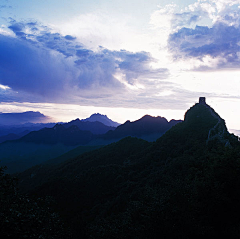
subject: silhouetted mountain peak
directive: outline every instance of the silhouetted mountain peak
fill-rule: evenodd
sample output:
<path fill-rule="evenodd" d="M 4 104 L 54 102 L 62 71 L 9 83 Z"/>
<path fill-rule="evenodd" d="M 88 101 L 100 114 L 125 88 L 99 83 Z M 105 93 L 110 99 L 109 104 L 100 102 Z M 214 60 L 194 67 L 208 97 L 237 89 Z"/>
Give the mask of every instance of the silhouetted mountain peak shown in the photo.
<path fill-rule="evenodd" d="M 207 126 L 209 126 L 209 129 L 207 137 L 207 143 L 213 140 L 218 140 L 226 145 L 230 145 L 229 138 L 230 134 L 227 129 L 225 122 L 208 104 L 201 102 L 200 102 L 196 104 L 186 113 L 185 118 L 186 121 L 192 121 L 192 123 L 203 123 Z"/>
<path fill-rule="evenodd" d="M 205 101 L 204 97 L 200 97 L 202 98 L 199 102 L 192 106 L 185 114 L 184 120 L 182 123 L 177 125 L 170 130 L 169 131 L 167 137 L 170 137 L 175 140 L 177 137 L 181 141 L 193 141 L 197 140 L 201 143 L 205 143 L 207 144 L 212 141 L 216 140 L 227 146 L 234 144 L 237 140 L 236 136 L 230 134 L 227 129 L 225 122 Z"/>
<path fill-rule="evenodd" d="M 195 124 L 196 126 L 199 124 L 203 125 L 204 123 L 205 127 L 209 127 L 211 128 L 217 124 L 220 124 L 227 132 L 226 124 L 225 126 L 225 121 L 215 112 L 213 108 L 212 108 L 207 104 L 199 103 L 197 103 L 189 109 L 185 114 L 184 121 L 185 122 L 192 125 Z"/>
<path fill-rule="evenodd" d="M 95 113 L 93 114 L 88 118 L 81 120 L 85 122 L 86 121 L 93 122 L 98 121 L 108 126 L 115 127 L 116 127 L 120 125 L 119 123 L 115 122 L 110 119 L 105 115 L 103 115 L 99 113 Z"/>

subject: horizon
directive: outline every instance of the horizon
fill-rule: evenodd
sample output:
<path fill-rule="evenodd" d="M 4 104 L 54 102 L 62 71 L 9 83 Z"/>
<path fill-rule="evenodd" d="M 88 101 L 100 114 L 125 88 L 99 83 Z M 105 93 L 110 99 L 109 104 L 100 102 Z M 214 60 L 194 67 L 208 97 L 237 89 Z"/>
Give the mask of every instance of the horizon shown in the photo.
<path fill-rule="evenodd" d="M 116 121 L 104 114 L 102 114 L 98 112 L 93 113 L 84 118 L 70 118 L 70 116 L 69 115 L 65 121 L 57 120 L 48 116 L 49 115 L 45 115 L 38 111 L 26 111 L 24 112 L 12 112 L 12 115 L 13 114 L 18 113 L 16 114 L 29 113 L 40 113 L 45 119 L 43 117 L 44 122 L 40 121 L 35 123 L 30 121 L 28 122 L 22 123 L 23 125 L 26 124 L 31 123 L 35 124 L 42 123 L 46 124 L 49 123 L 67 123 L 78 119 L 79 120 L 84 120 L 94 115 L 99 115 L 107 117 L 107 118 L 116 123 L 119 123 L 120 125 L 125 123 L 128 121 L 133 122 L 138 120 L 148 115 L 148 116 L 155 117 L 160 117 L 164 118 L 169 122 L 172 120 L 180 120 L 184 121 L 184 116 L 181 120 L 181 118 L 167 118 L 163 116 L 159 115 L 145 114 L 136 118 L 124 120 L 123 122 Z M 227 123 L 228 122 L 225 122 L 228 130 L 231 133 L 235 134 L 236 136 L 240 136 L 240 130 L 236 129 L 228 128 Z M 200 98 L 204 98 L 204 104 L 207 104 L 206 99 L 205 97 L 199 97 L 199 101 L 197 102 L 193 105 L 191 107 L 195 105 L 196 103 L 200 103 Z M 4 113 L 0 112 L 0 114 L 11 114 L 11 113 Z M 185 114 L 190 108 L 185 111 L 184 115 L 185 117 Z"/>
<path fill-rule="evenodd" d="M 86 118 L 95 113 L 107 115 L 111 120 L 122 123 L 128 120 L 133 121 L 147 115 L 165 117 L 168 121 L 172 119 L 183 119 L 186 111 L 202 96 L 206 97 L 207 102 L 226 122 L 228 129 L 240 130 L 240 111 L 238 110 L 240 101 L 240 39 L 239 35 L 240 13 L 240 0 L 187 0 L 183 1 L 175 0 L 170 3 L 165 0 L 151 0 L 147 2 L 140 0 L 131 0 L 126 3 L 119 0 L 60 1 L 52 0 L 44 2 L 26 0 L 22 2 L 15 0 L 3 0 L 0 10 L 0 48 L 2 53 L 0 57 L 0 112 L 13 113 L 32 111 L 37 111 L 58 121 L 68 121 L 78 118 Z"/>

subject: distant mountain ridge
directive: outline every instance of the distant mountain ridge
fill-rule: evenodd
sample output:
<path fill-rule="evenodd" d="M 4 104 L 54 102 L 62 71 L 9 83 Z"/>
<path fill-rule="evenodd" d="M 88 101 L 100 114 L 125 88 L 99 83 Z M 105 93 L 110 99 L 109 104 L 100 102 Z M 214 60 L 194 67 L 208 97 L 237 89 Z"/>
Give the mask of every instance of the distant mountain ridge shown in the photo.
<path fill-rule="evenodd" d="M 46 116 L 43 114 L 39 112 L 29 111 L 25 112 L 19 113 L 0 113 L 0 125 L 19 125 L 27 123 L 47 123 L 53 121 L 50 117 Z"/>

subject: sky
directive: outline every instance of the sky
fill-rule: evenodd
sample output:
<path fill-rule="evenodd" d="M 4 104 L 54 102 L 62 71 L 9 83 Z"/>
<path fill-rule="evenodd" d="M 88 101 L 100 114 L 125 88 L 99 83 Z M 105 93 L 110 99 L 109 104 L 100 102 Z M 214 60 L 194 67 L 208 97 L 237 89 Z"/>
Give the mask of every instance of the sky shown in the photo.
<path fill-rule="evenodd" d="M 126 1 L 114 0 L 40 0 L 0 0 L 0 112 L 7 113 L 13 112 L 38 111 L 59 121 L 69 121 L 76 118 L 86 118 L 95 113 L 105 114 L 113 120 L 123 124 L 127 120 L 135 121 L 146 114 L 164 117 L 168 119 L 183 119 L 185 113 L 193 104 L 197 103 L 199 97 L 206 97 L 207 102 L 226 122 L 228 129 L 240 129 L 240 22 L 240 0 L 176 0 L 171 2 L 166 0 L 130 0 Z"/>

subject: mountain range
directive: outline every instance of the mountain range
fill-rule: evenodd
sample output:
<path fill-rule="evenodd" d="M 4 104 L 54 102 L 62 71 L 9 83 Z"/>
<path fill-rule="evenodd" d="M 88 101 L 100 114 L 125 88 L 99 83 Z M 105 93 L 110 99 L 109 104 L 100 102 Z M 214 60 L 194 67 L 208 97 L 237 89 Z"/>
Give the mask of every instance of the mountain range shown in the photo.
<path fill-rule="evenodd" d="M 13 139 L 14 135 L 10 135 L 12 140 L 4 142 L 0 145 L 0 165 L 4 165 L 8 167 L 7 173 L 13 173 L 22 171 L 37 164 L 45 162 L 51 158 L 55 158 L 80 145 L 85 146 L 101 146 L 116 142 L 124 137 L 131 136 L 141 138 L 152 142 L 161 136 L 174 125 L 182 121 L 179 120 L 171 120 L 169 123 L 164 117 L 154 117 L 147 115 L 136 121 L 132 122 L 128 121 L 122 125 L 118 126 L 117 128 L 105 125 L 98 121 L 89 121 L 76 119 L 68 123 L 59 123 L 50 128 L 45 127 L 37 131 L 32 131 L 21 137 L 17 137 L 14 141 Z M 102 118 L 106 119 L 106 115 Z"/>
<path fill-rule="evenodd" d="M 173 126 L 180 122 L 182 122 L 182 120 L 172 120 L 168 122 L 166 118 L 158 116 L 159 117 L 153 117 L 149 115 L 145 115 L 140 119 L 132 122 L 128 121 L 127 121 L 123 124 L 119 126 L 113 131 L 109 131 L 101 138 L 106 139 L 118 139 L 118 140 L 127 136 L 132 136 L 144 139 L 149 141 L 153 141 L 160 137 L 161 136 L 168 130 Z"/>
<path fill-rule="evenodd" d="M 38 123 L 44 121 L 49 121 L 52 119 L 49 117 L 44 115 L 39 112 L 25 112 L 21 113 L 0 113 L 0 143 L 9 140 L 15 140 L 20 138 L 24 136 L 33 131 L 37 131 L 44 128 L 50 128 L 54 127 L 57 123 Z M 77 125 L 81 130 L 85 130 L 90 131 L 94 134 L 101 134 L 105 133 L 109 130 L 114 129 L 114 124 L 116 128 L 119 124 L 109 119 L 106 115 L 102 115 L 98 113 L 92 115 L 88 118 L 81 120 L 77 119 L 65 124 L 68 128 L 69 125 Z M 95 122 L 95 124 L 89 124 L 86 122 Z M 59 122 L 58 124 L 64 124 Z M 102 125 L 96 122 L 102 123 Z"/>
<path fill-rule="evenodd" d="M 132 238 L 137 239 L 156 238 L 216 238 L 222 236 L 235 239 L 239 236 L 240 224 L 239 218 L 240 208 L 240 144 L 237 137 L 229 133 L 226 127 L 225 122 L 210 106 L 204 103 L 197 103 L 187 111 L 183 121 L 175 125 L 154 142 L 148 142 L 139 138 L 127 137 L 119 141 L 86 153 L 71 157 L 66 154 L 64 159 L 60 163 L 48 164 L 33 167 L 20 174 L 16 175 L 19 179 L 19 185 L 22 196 L 26 193 L 33 198 L 41 198 L 50 197 L 54 202 L 56 212 L 64 222 L 66 231 L 70 230 L 73 238 Z M 24 230 L 24 223 L 33 220 L 24 213 L 11 224 L 14 229 L 17 222 L 22 226 L 15 229 L 20 235 Z M 51 235 L 64 229 L 56 224 L 56 228 L 52 227 Z M 7 212 L 2 216 L 14 217 L 14 212 Z M 37 220 L 31 228 L 30 233 L 39 225 Z M 3 204 L 3 208 L 13 205 Z M 44 217 L 38 220 L 44 221 Z M 25 222 L 21 221 L 24 216 Z M 6 229 L 8 233 L 13 232 Z"/>
<path fill-rule="evenodd" d="M 154 141 L 162 135 L 174 125 L 182 121 L 180 120 L 171 120 L 169 123 L 164 117 L 154 117 L 147 115 L 136 121 L 132 122 L 128 121 L 121 125 L 116 128 L 115 127 L 107 126 L 97 121 L 82 121 L 78 119 L 72 121 L 68 123 L 62 124 L 56 124 L 54 127 L 41 129 L 41 130 L 32 132 L 24 136 L 17 141 L 22 142 L 30 142 L 40 144 L 53 144 L 62 143 L 66 145 L 88 145 L 86 144 L 95 145 L 108 144 L 119 140 L 123 138 L 128 136 L 132 136 L 142 138 L 147 138 L 151 141 Z"/>

